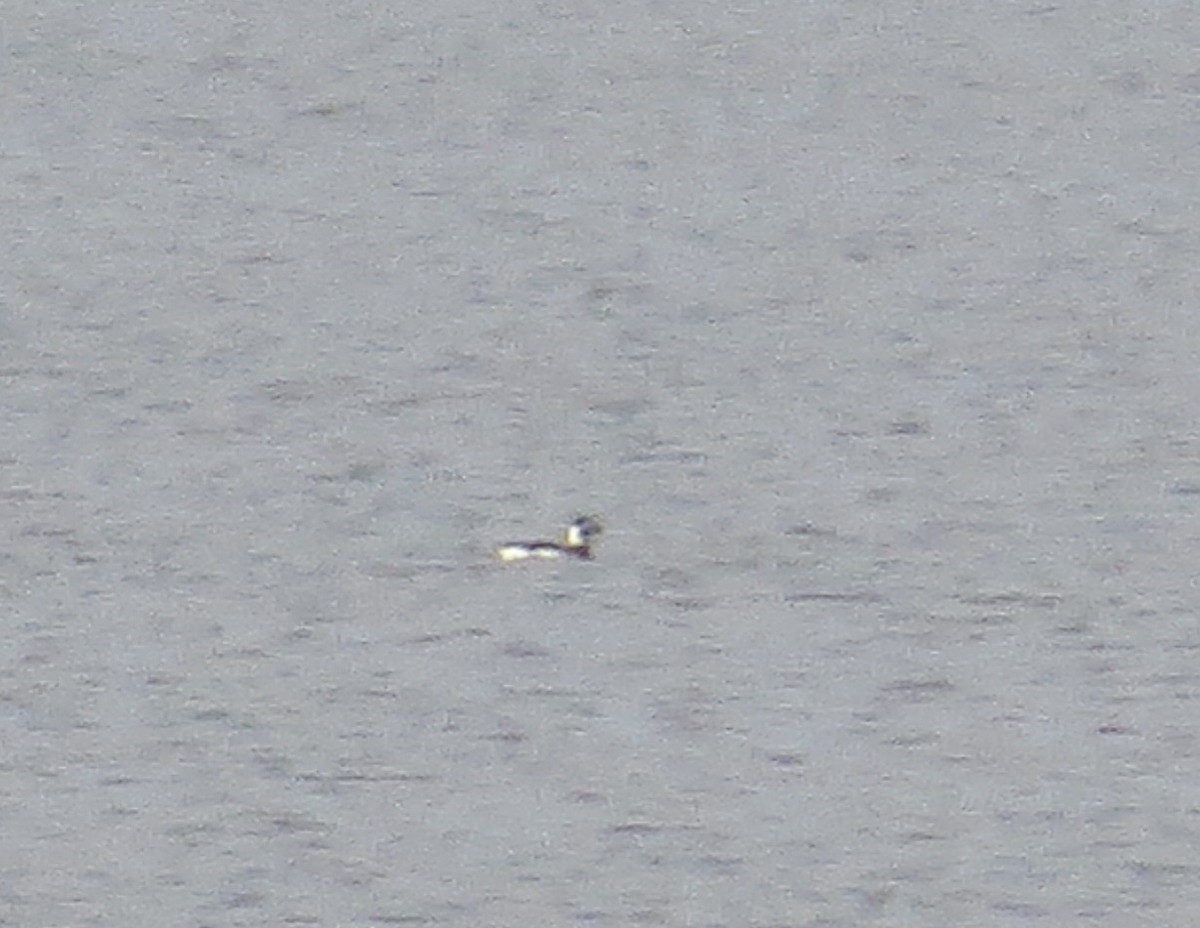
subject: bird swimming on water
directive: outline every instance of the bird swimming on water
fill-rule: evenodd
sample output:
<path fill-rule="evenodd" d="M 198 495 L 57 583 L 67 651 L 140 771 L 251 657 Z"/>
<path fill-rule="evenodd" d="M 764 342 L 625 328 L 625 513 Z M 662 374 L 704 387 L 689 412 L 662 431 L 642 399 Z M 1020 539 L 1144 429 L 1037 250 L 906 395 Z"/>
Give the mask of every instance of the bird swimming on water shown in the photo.
<path fill-rule="evenodd" d="M 523 541 L 507 542 L 498 546 L 495 550 L 495 554 L 501 561 L 514 561 L 530 559 L 554 559 L 573 558 L 587 560 L 593 559 L 592 542 L 602 533 L 603 528 L 597 519 L 589 516 L 580 516 L 568 525 L 561 542 L 541 541 Z"/>

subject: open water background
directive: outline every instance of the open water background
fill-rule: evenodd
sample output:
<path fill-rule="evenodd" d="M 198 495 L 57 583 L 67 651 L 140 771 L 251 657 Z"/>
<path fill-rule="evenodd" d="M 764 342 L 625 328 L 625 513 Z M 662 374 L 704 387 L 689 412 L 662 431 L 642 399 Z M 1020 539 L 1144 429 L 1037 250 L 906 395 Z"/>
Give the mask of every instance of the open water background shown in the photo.
<path fill-rule="evenodd" d="M 13 2 L 0 21 L 0 237 L 0 616 L 0 926 L 855 926 L 1194 926 L 1200 918 L 1200 591 L 1196 587 L 1200 493 L 1200 29 L 1193 3 L 608 2 L 250 3 Z M 578 511 L 599 513 L 610 529 L 595 563 L 494 565 L 491 543 L 553 532 Z"/>

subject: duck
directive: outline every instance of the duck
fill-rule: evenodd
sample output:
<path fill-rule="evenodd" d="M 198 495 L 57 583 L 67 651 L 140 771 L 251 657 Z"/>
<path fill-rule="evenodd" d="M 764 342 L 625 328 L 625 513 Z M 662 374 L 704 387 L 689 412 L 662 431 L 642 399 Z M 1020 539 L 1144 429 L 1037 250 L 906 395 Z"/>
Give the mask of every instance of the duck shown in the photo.
<path fill-rule="evenodd" d="M 541 541 L 522 541 L 506 542 L 496 547 L 494 554 L 499 560 L 507 562 L 531 559 L 559 559 L 572 558 L 586 560 L 593 560 L 592 543 L 604 530 L 596 518 L 589 516 L 580 516 L 572 521 L 566 528 L 561 542 Z"/>

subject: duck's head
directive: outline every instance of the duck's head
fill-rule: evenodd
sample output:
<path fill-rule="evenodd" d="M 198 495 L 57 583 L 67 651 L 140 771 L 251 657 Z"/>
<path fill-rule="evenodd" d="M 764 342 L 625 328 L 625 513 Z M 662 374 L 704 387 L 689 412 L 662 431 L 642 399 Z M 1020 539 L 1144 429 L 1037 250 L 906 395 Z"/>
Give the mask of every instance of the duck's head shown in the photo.
<path fill-rule="evenodd" d="M 589 516 L 582 516 L 577 518 L 567 527 L 565 535 L 565 546 L 571 548 L 587 548 L 592 540 L 601 534 L 603 529 L 598 520 Z"/>

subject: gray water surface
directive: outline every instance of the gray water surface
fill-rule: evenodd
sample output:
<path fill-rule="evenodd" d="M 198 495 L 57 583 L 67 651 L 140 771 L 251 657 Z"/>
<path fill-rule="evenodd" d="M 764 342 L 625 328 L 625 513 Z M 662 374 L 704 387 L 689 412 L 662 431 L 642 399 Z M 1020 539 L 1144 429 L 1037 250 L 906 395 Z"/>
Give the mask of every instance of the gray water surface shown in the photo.
<path fill-rule="evenodd" d="M 1194 926 L 1200 918 L 1200 746 L 1196 561 L 1200 491 L 1199 33 L 1189 4 L 802 3 L 398 4 L 49 3 L 6 6 L 0 184 L 5 261 L 0 298 L 0 835 L 0 926 L 770 926 Z M 495 541 L 551 534 L 579 511 L 599 513 L 609 527 L 594 563 L 498 565 L 487 554 Z"/>

